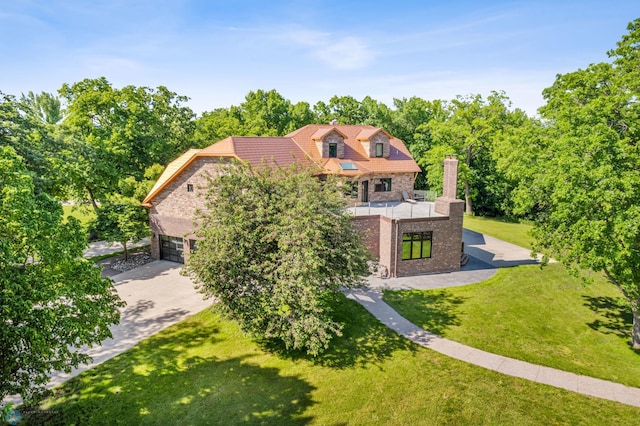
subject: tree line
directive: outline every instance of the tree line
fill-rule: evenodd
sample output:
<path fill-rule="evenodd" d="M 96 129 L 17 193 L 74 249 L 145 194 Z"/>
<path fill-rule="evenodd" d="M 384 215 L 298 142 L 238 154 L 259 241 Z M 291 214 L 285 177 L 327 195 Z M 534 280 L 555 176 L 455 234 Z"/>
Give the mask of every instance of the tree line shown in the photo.
<path fill-rule="evenodd" d="M 461 195 L 467 202 L 467 213 L 510 217 L 515 214 L 510 194 L 518 183 L 496 167 L 501 154 L 499 141 L 536 121 L 518 109 L 512 109 L 509 98 L 503 92 L 494 92 L 485 99 L 480 95 L 460 96 L 452 100 L 426 100 L 418 97 L 395 99 L 392 108 L 367 96 L 360 101 L 350 96 L 334 96 L 327 102 L 320 101 L 312 106 L 305 102 L 292 103 L 275 90 L 250 91 L 240 105 L 214 109 L 198 116 L 184 104 L 189 100 L 163 87 L 154 88 L 129 86 L 119 89 L 113 87 L 104 77 L 63 85 L 57 94 L 31 92 L 18 98 L 1 94 L 3 120 L 21 133 L 8 142 L 25 161 L 41 189 L 59 199 L 88 205 L 103 216 L 115 206 L 138 204 L 167 163 L 189 148 L 202 148 L 230 136 L 282 136 L 307 124 L 327 123 L 335 119 L 341 124 L 366 124 L 383 128 L 404 141 L 424 171 L 417 179 L 417 189 L 439 189 L 442 182 L 441 162 L 444 154 L 457 154 L 462 161 L 460 171 Z"/>

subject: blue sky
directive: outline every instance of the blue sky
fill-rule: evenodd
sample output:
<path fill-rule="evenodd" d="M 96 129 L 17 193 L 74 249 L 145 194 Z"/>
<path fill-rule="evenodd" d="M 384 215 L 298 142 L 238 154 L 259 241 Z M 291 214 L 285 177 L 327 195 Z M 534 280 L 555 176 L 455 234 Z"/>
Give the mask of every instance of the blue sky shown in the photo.
<path fill-rule="evenodd" d="M 570 72 L 607 59 L 606 54 L 626 31 L 627 23 L 640 16 L 640 1 L 488 1 L 300 1 L 110 0 L 106 1 L 10 0 L 0 5 L 0 92 L 16 95 L 30 91 L 55 92 L 63 84 L 104 75 L 115 87 L 130 85 L 155 87 L 161 85 L 190 98 L 189 106 L 197 112 L 239 104 L 250 90 L 275 89 L 291 101 L 328 101 L 333 95 L 370 96 L 391 106 L 394 98 L 417 96 L 427 99 L 451 99 L 458 95 L 481 93 L 484 97 L 492 90 L 504 90 L 515 106 L 533 114 L 543 103 L 541 91 L 553 83 L 556 74 Z"/>

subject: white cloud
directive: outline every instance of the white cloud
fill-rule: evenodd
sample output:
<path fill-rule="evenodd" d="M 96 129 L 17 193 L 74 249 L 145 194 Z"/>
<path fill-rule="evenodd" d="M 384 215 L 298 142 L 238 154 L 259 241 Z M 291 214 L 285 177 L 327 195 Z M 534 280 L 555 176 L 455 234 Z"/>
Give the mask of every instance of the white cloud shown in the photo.
<path fill-rule="evenodd" d="M 374 61 L 376 55 L 361 41 L 354 37 L 347 37 L 342 39 L 330 42 L 329 46 L 317 47 L 313 54 L 314 56 L 332 68 L 339 70 L 352 70 L 364 68 Z"/>
<path fill-rule="evenodd" d="M 302 30 L 296 30 L 284 34 L 283 39 L 289 43 L 307 47 L 309 55 L 330 68 L 336 70 L 355 70 L 365 68 L 375 60 L 377 55 L 361 38 L 351 36 L 341 37 L 336 36 L 330 33 L 316 31 Z"/>

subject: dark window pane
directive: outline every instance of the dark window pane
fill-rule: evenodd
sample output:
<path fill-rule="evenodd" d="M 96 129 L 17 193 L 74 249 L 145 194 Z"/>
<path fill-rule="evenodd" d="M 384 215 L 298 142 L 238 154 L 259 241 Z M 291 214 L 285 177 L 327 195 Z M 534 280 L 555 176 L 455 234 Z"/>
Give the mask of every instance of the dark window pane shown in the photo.
<path fill-rule="evenodd" d="M 337 144 L 335 143 L 330 143 L 329 146 L 329 157 L 332 158 L 337 158 Z"/>

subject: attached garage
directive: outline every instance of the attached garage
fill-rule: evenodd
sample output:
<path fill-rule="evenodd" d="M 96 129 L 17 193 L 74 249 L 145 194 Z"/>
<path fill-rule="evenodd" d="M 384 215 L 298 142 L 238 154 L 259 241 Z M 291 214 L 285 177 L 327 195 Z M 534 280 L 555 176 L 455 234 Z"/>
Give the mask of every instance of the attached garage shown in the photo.
<path fill-rule="evenodd" d="M 182 237 L 176 237 L 164 235 L 160 235 L 160 259 L 167 260 L 175 262 L 184 263 L 184 241 Z"/>

